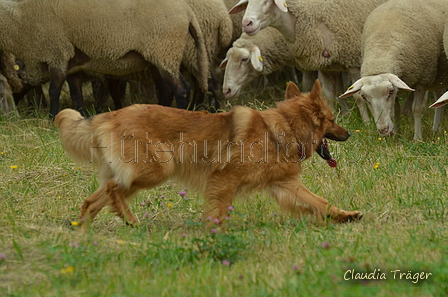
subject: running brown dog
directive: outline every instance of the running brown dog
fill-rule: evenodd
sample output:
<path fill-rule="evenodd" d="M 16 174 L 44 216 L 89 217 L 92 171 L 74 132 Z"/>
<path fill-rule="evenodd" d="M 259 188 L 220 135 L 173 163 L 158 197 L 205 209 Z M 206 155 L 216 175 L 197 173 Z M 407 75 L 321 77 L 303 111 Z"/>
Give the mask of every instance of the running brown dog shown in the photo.
<path fill-rule="evenodd" d="M 326 138 L 344 142 L 351 134 L 335 123 L 333 115 L 322 96 L 320 83 L 317 79 L 311 93 L 301 93 L 294 83 L 287 83 L 285 101 L 277 103 L 276 107 L 261 111 L 238 105 L 229 112 L 213 114 L 205 112 L 195 112 L 156 105 L 133 105 L 119 110 L 97 115 L 86 120 L 76 110 L 66 109 L 57 114 L 56 124 L 60 131 L 63 145 L 70 156 L 76 161 L 93 163 L 98 168 L 100 185 L 96 192 L 86 199 L 81 207 L 80 224 L 86 221 L 91 222 L 104 206 L 109 205 L 115 213 L 129 224 L 137 224 L 137 219 L 128 208 L 127 201 L 141 189 L 152 188 L 172 178 L 201 193 L 205 197 L 203 217 L 213 222 L 224 220 L 236 195 L 266 188 L 275 199 L 281 208 L 298 215 L 306 213 L 316 215 L 320 221 L 327 216 L 338 222 L 345 222 L 360 219 L 363 214 L 359 211 L 346 211 L 332 205 L 325 199 L 312 193 L 300 182 L 301 162 L 310 157 L 316 150 L 333 168 L 337 164 L 328 150 Z"/>

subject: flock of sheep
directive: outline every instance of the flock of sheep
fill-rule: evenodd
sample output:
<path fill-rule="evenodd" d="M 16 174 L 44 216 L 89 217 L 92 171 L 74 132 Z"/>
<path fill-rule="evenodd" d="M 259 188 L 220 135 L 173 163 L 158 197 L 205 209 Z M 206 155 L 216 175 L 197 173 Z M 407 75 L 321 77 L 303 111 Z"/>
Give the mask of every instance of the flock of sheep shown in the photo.
<path fill-rule="evenodd" d="M 215 98 L 214 105 L 218 107 L 216 83 L 220 68 L 225 70 L 222 86 L 225 97 L 237 96 L 246 85 L 257 76 L 269 74 L 291 64 L 303 73 L 302 89 L 307 89 L 317 72 L 323 86 L 324 95 L 333 109 L 338 99 L 343 111 L 348 112 L 348 105 L 345 98 L 353 95 L 364 121 L 370 121 L 369 108 L 379 132 L 383 136 L 395 133 L 400 113 L 397 93 L 399 89 L 413 92 L 411 97 L 415 126 L 414 140 L 422 140 L 421 119 L 428 91 L 433 91 L 439 96 L 448 88 L 448 0 L 163 0 L 93 0 L 87 1 L 63 0 L 0 0 L 0 69 L 14 94 L 24 94 L 34 87 L 49 81 L 50 115 L 55 116 L 59 110 L 59 98 L 63 84 L 66 80 L 77 109 L 83 110 L 82 81 L 96 79 L 108 82 L 110 92 L 117 108 L 121 107 L 119 80 L 144 82 L 149 76 L 157 91 L 159 104 L 170 105 L 174 97 L 178 108 L 186 108 L 203 100 L 204 95 Z M 448 92 L 432 106 L 436 108 L 433 130 L 440 129 L 443 106 L 448 100 Z M 344 78 L 348 78 L 352 85 L 345 91 Z M 18 60 L 23 64 L 17 69 Z M 0 82 L 0 95 L 3 90 Z"/>

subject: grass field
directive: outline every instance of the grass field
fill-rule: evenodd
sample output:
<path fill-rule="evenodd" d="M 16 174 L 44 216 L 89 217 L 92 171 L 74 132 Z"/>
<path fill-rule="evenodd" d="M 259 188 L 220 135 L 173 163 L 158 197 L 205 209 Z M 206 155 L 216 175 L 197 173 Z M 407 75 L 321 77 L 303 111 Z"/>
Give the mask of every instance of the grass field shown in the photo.
<path fill-rule="evenodd" d="M 97 188 L 96 172 L 91 168 L 77 166 L 65 155 L 59 140 L 58 132 L 43 114 L 0 117 L 0 296 L 448 296 L 448 176 L 448 133 L 433 134 L 430 130 L 433 112 L 427 109 L 424 118 L 425 142 L 413 142 L 413 119 L 403 118 L 402 135 L 385 139 L 379 137 L 373 126 L 364 126 L 356 114 L 338 120 L 339 124 L 353 132 L 346 143 L 330 142 L 330 149 L 339 162 L 338 168 L 331 168 L 317 155 L 303 163 L 303 182 L 308 188 L 341 208 L 362 210 L 365 215 L 361 222 L 337 225 L 332 223 L 319 226 L 310 217 L 299 221 L 280 213 L 275 203 L 261 192 L 235 202 L 227 233 L 213 233 L 203 227 L 200 220 L 202 199 L 186 188 L 186 198 L 178 194 L 183 188 L 173 182 L 139 194 L 131 206 L 141 223 L 133 229 L 124 225 L 121 220 L 106 211 L 102 211 L 87 234 L 82 234 L 70 223 L 78 217 L 80 204 Z M 245 103 L 260 109 L 273 104 L 272 95 L 258 95 L 257 100 Z M 448 122 L 446 118 L 442 127 L 448 131 Z M 360 277 L 377 278 L 359 280 Z"/>

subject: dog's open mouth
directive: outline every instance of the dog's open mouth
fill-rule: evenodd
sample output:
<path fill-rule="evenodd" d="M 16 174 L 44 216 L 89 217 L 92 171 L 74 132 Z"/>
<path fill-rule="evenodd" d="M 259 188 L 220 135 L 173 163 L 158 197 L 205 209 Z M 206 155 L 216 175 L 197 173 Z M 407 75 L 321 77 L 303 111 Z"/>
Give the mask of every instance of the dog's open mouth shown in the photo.
<path fill-rule="evenodd" d="M 322 142 L 320 144 L 316 149 L 317 153 L 324 159 L 325 159 L 330 167 L 335 167 L 337 166 L 337 162 L 336 159 L 333 158 L 328 148 L 328 141 L 325 139 L 327 138 L 322 138 Z"/>

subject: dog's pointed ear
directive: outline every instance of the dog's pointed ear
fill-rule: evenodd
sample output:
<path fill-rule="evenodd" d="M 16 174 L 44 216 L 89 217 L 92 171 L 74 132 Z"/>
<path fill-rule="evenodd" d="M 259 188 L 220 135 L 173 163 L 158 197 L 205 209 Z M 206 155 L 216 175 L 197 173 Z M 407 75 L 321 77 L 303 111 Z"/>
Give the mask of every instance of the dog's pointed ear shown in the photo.
<path fill-rule="evenodd" d="M 322 90 L 320 81 L 317 78 L 312 89 L 311 94 L 310 92 L 310 97 L 314 99 L 315 98 L 321 98 L 322 94 Z"/>
<path fill-rule="evenodd" d="M 290 82 L 287 83 L 285 94 L 285 100 L 291 99 L 297 97 L 301 95 L 301 93 L 299 89 L 296 84 L 290 81 Z"/>

